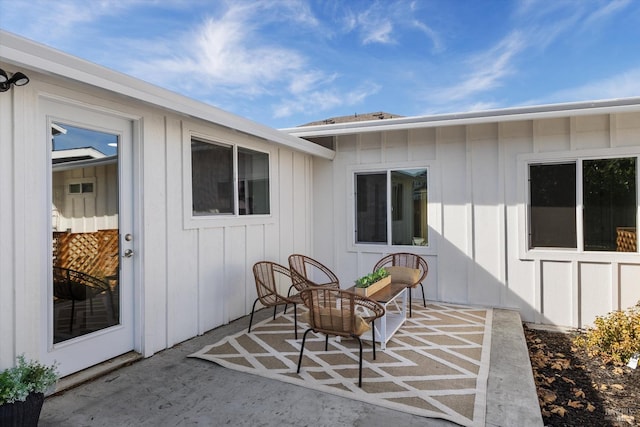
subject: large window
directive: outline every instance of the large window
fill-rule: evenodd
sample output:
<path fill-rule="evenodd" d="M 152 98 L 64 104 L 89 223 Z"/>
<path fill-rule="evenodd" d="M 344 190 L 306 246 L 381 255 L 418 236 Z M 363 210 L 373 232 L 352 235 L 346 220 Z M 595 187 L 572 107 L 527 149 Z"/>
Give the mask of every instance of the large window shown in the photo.
<path fill-rule="evenodd" d="M 269 159 L 268 154 L 243 148 L 191 139 L 192 189 L 193 216 L 204 216 L 226 214 L 238 215 L 265 214 L 270 214 L 269 179 Z"/>
<path fill-rule="evenodd" d="M 587 251 L 606 251 L 637 252 L 636 225 L 638 211 L 636 185 L 637 179 L 636 157 L 607 159 L 581 160 L 561 163 L 529 164 L 530 214 L 530 248 L 582 248 Z M 582 220 L 582 228 L 578 228 L 578 219 Z"/>
<path fill-rule="evenodd" d="M 356 199 L 356 243 L 373 243 L 399 245 L 428 245 L 427 208 L 427 169 L 416 169 L 392 170 L 361 173 L 355 173 Z"/>

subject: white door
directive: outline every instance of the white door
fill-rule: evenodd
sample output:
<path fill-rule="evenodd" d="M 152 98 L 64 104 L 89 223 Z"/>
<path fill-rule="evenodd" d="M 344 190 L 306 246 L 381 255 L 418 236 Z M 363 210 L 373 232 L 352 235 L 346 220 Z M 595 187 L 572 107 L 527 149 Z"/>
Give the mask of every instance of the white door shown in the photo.
<path fill-rule="evenodd" d="M 42 358 L 49 362 L 57 361 L 61 375 L 68 375 L 130 351 L 134 348 L 133 253 L 135 238 L 133 229 L 132 172 L 133 120 L 72 105 L 45 100 L 43 104 L 50 137 L 49 146 L 51 157 L 50 182 L 50 212 L 44 213 L 51 216 L 51 273 L 46 292 L 46 353 Z"/>

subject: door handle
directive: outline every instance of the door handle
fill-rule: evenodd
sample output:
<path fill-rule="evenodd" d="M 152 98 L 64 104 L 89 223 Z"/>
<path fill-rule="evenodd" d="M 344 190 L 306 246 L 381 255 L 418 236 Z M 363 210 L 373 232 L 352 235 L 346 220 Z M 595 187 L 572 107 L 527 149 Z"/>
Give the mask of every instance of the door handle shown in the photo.
<path fill-rule="evenodd" d="M 133 250 L 129 249 L 126 249 L 124 252 L 123 257 L 127 258 L 131 258 L 132 257 L 134 253 Z"/>

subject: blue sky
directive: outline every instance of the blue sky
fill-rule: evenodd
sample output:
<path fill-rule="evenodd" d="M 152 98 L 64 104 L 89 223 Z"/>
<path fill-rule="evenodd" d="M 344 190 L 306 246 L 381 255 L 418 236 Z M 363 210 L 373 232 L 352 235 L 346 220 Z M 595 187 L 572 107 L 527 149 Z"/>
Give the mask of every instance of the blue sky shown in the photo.
<path fill-rule="evenodd" d="M 640 1 L 634 0 L 324 0 L 89 0 L 0 0 L 0 28 L 276 128 L 291 127 L 330 117 L 380 111 L 403 115 L 418 115 L 473 111 L 507 107 L 640 96 Z"/>

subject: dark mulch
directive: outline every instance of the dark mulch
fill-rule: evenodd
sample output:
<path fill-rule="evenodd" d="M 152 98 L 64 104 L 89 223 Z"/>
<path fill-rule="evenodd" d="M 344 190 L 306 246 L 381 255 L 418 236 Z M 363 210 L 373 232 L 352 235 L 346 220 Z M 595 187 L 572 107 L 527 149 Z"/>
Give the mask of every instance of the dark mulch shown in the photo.
<path fill-rule="evenodd" d="M 589 356 L 584 349 L 575 346 L 572 341 L 579 332 L 554 332 L 527 328 L 525 325 L 525 336 L 529 350 L 538 396 L 545 426 L 606 426 L 623 427 L 640 425 L 640 367 L 633 369 L 626 366 L 604 365 L 600 359 Z"/>

